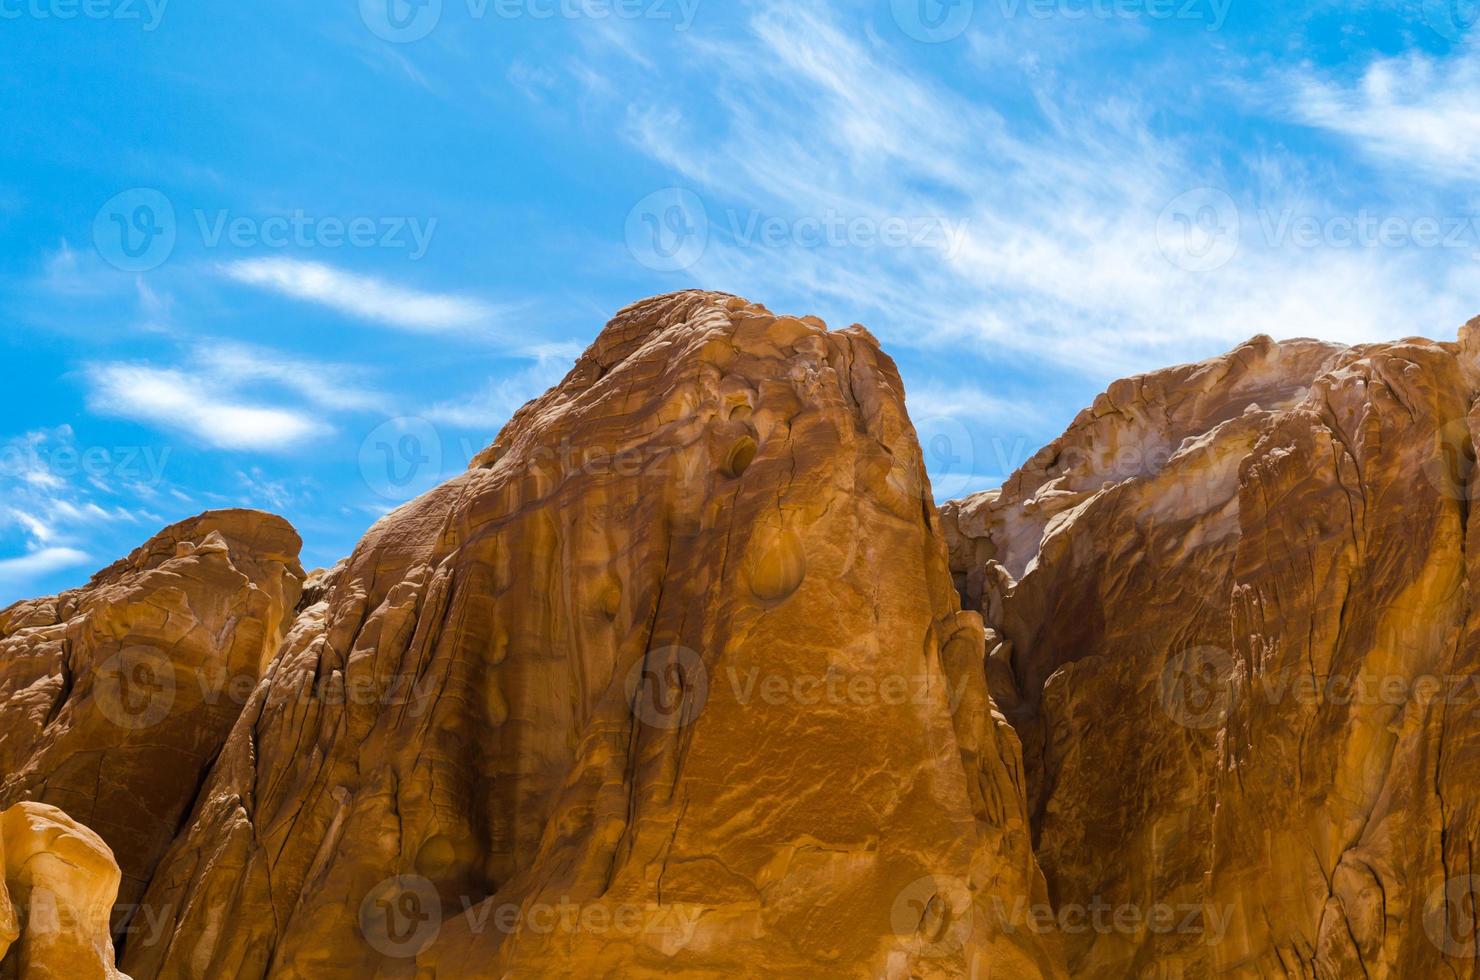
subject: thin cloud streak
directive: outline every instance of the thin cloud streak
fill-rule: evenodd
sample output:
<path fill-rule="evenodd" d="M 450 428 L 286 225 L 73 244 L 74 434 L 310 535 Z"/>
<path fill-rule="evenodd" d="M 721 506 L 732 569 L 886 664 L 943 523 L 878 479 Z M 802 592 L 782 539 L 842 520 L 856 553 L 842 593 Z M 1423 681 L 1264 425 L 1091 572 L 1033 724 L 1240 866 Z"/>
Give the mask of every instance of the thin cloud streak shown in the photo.
<path fill-rule="evenodd" d="M 489 304 L 463 296 L 424 292 L 389 283 L 377 277 L 353 273 L 320 263 L 287 258 L 257 258 L 226 263 L 219 268 L 222 274 L 239 283 L 264 289 L 298 300 L 317 304 L 353 317 L 416 333 L 457 333 L 493 326 L 499 311 Z"/>
<path fill-rule="evenodd" d="M 90 384 L 89 407 L 94 413 L 119 416 L 182 432 L 216 448 L 232 450 L 285 450 L 332 431 L 327 425 L 303 413 L 288 409 L 249 404 L 218 396 L 207 379 L 175 369 L 163 369 L 137 364 L 93 364 L 85 371 Z"/>
<path fill-rule="evenodd" d="M 88 564 L 93 560 L 86 552 L 74 548 L 60 547 L 50 547 L 20 557 L 0 559 L 0 582 L 7 585 L 26 583 L 38 577 Z"/>

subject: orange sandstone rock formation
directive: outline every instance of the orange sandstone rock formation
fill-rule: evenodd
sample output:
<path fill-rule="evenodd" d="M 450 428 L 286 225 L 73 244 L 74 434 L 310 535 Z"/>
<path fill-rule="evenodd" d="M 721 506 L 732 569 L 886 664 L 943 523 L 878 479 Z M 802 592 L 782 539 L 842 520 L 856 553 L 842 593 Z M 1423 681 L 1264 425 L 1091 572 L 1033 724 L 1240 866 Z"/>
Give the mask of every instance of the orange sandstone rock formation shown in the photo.
<path fill-rule="evenodd" d="M 156 863 L 175 836 L 244 702 L 278 647 L 297 601 L 303 573 L 296 560 L 301 541 L 286 520 L 259 512 L 236 510 L 208 513 L 165 529 L 124 559 L 98 573 L 84 588 L 14 605 L 0 613 L 0 809 L 25 800 L 57 806 L 98 833 L 114 851 L 123 869 L 120 926 L 147 885 Z"/>
<path fill-rule="evenodd" d="M 861 326 L 835 331 L 722 294 L 686 291 L 622 310 L 558 387 L 524 407 L 464 474 L 378 521 L 347 561 L 304 577 L 292 528 L 270 515 L 224 511 L 171 527 L 80 590 L 0 611 L 0 806 L 7 888 L 0 890 L 0 976 L 114 976 L 106 913 L 124 867 L 114 926 L 124 970 L 145 978 L 596 976 L 1343 978 L 1476 976 L 1475 764 L 1480 763 L 1480 539 L 1470 534 L 1480 393 L 1480 321 L 1450 344 L 1417 339 L 1353 348 L 1259 337 L 1224 356 L 1118 382 L 1002 487 L 935 509 L 895 367 Z M 37 882 L 77 911 L 48 933 L 34 929 Z M 92 832 L 33 800 L 62 805 Z"/>
<path fill-rule="evenodd" d="M 1390 977 L 1475 976 L 1474 767 L 1480 759 L 1476 710 L 1475 546 L 1470 531 L 1479 350 L 1468 330 L 1457 345 L 1418 340 L 1348 349 L 1258 338 L 1223 357 L 1118 383 L 1001 489 L 949 505 L 942 511 L 959 586 L 987 619 L 991 686 L 1024 739 L 1036 847 L 1061 923 L 1068 910 L 1128 910 L 1124 925 L 1066 928 L 1062 937 L 1075 977 Z"/>
<path fill-rule="evenodd" d="M 145 905 L 171 912 L 164 934 L 127 943 L 123 965 L 138 977 L 785 976 L 1061 976 L 1056 939 L 1001 912 L 1046 897 L 1030 848 L 1017 739 L 988 700 L 980 617 L 961 611 L 896 369 L 861 326 L 830 333 L 819 320 L 778 316 L 736 297 L 688 291 L 622 310 L 557 388 L 523 408 L 466 473 L 378 521 L 316 604 L 304 612 L 230 736 L 186 826 L 151 883 Z"/>

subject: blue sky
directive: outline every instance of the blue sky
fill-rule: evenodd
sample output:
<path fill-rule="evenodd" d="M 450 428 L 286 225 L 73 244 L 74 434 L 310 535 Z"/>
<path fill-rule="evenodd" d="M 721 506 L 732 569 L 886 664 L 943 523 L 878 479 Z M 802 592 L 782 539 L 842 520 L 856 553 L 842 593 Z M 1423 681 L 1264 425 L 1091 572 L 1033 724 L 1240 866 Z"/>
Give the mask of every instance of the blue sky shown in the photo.
<path fill-rule="evenodd" d="M 519 404 L 556 382 L 613 311 L 643 296 L 695 285 L 738 293 L 782 311 L 868 324 L 898 361 L 942 498 L 997 484 L 1115 377 L 1220 352 L 1258 332 L 1356 342 L 1418 334 L 1446 338 L 1479 310 L 1480 65 L 1472 40 L 1478 0 L 1283 4 L 1220 0 L 900 0 L 775 3 L 696 0 L 386 0 L 238 4 L 145 0 L 0 0 L 0 313 L 8 371 L 0 445 L 0 603 L 75 585 L 167 523 L 212 507 L 252 505 L 285 514 L 302 532 L 307 566 L 337 561 L 387 509 L 463 469 Z"/>

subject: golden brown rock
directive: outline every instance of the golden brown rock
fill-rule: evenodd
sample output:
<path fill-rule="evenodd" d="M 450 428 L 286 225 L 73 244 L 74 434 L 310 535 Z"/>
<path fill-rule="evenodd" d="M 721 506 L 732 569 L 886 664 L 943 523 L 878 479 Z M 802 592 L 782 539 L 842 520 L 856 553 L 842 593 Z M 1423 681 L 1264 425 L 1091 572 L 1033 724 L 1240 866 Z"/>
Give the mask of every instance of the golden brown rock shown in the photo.
<path fill-rule="evenodd" d="M 300 541 L 287 521 L 257 511 L 211 512 L 166 528 L 126 558 L 95 575 L 85 588 L 17 604 L 0 613 L 0 808 L 29 800 L 58 806 L 95 830 L 118 855 L 124 874 L 119 921 L 127 920 L 163 852 L 174 837 L 241 707 L 280 642 L 298 596 L 302 575 L 297 559 Z"/>
<path fill-rule="evenodd" d="M 25 980 L 130 980 L 116 970 L 108 920 L 120 885 L 120 872 L 111 852 L 101 838 L 54 807 L 22 802 L 0 814 L 0 861 L 9 927 L 0 933 L 0 976 Z"/>
<path fill-rule="evenodd" d="M 1222 358 L 1119 383 L 1003 488 L 943 508 L 958 585 L 987 616 L 992 686 L 1023 735 L 1036 846 L 1062 926 L 1072 974 L 1087 977 L 1473 977 L 1476 963 L 1471 853 L 1476 839 L 1476 629 L 1470 603 L 1477 565 L 1468 531 L 1473 478 L 1476 357 L 1467 332 L 1459 345 L 1418 340 L 1348 349 L 1260 338 Z M 1124 446 L 1129 467 L 1110 464 Z"/>
<path fill-rule="evenodd" d="M 688 291 L 622 310 L 558 388 L 524 407 L 466 473 L 377 522 L 317 605 L 305 610 L 232 733 L 185 830 L 162 863 L 145 901 L 172 918 L 154 942 L 131 936 L 123 962 L 138 977 L 806 976 L 1061 976 L 1055 937 L 1002 914 L 1046 898 L 1029 846 L 1017 740 L 987 699 L 979 616 L 961 612 L 895 367 L 861 326 L 837 332 L 722 295 Z"/>
<path fill-rule="evenodd" d="M 168 530 L 82 590 L 0 612 L 0 792 L 74 802 L 97 821 L 144 895 L 146 926 L 122 933 L 124 968 L 145 978 L 596 976 L 1343 978 L 1475 977 L 1480 776 L 1480 537 L 1470 534 L 1480 393 L 1480 321 L 1450 344 L 1417 339 L 1353 348 L 1259 337 L 1221 357 L 1118 382 L 1002 487 L 935 510 L 894 366 L 861 326 L 837 332 L 721 294 L 686 291 L 622 310 L 559 386 L 523 408 L 466 473 L 380 520 L 348 560 L 303 579 L 292 529 L 264 515 L 209 515 Z M 106 977 L 109 866 L 77 827 L 86 874 L 57 887 L 84 915 L 50 947 L 32 938 L 31 893 L 12 886 L 0 900 L 0 976 L 36 951 L 80 956 Z M 170 710 L 153 721 L 153 699 L 127 696 L 136 673 L 107 666 L 140 641 L 171 652 L 155 676 L 174 677 Z M 16 851 L 0 817 L 5 856 L 65 878 L 45 832 Z M 180 677 L 245 678 L 246 709 L 214 687 Z"/>

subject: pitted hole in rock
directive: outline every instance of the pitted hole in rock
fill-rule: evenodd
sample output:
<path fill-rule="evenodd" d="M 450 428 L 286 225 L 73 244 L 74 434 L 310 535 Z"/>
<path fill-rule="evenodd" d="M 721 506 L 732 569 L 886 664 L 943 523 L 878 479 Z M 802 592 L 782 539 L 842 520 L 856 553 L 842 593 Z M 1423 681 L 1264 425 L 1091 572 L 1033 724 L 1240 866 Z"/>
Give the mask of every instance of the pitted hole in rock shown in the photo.
<path fill-rule="evenodd" d="M 806 558 L 801 539 L 792 530 L 781 528 L 765 528 L 758 531 L 752 540 L 749 568 L 750 587 L 754 595 L 765 601 L 778 602 L 791 596 L 804 580 L 807 568 Z"/>
<path fill-rule="evenodd" d="M 721 468 L 723 473 L 730 478 L 736 478 L 743 474 L 752 462 L 758 451 L 758 445 L 755 439 L 747 435 L 742 437 L 735 442 L 730 449 Z"/>

